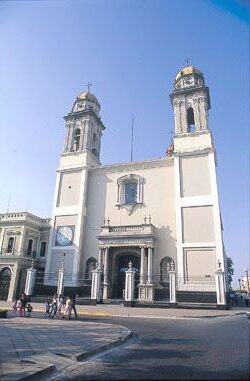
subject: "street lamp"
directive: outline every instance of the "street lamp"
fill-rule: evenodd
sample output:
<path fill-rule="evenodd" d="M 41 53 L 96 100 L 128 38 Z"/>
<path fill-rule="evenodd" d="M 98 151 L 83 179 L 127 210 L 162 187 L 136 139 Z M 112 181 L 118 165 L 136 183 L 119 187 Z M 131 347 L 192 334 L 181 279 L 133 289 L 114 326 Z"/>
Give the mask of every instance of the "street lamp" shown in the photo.
<path fill-rule="evenodd" d="M 238 281 L 239 283 L 239 289 L 241 292 L 241 279 L 239 277 Z"/>
<path fill-rule="evenodd" d="M 244 268 L 245 274 L 246 272 L 247 286 L 247 290 L 249 293 L 249 281 L 248 272 L 248 268 L 246 268 L 248 267 Z"/>

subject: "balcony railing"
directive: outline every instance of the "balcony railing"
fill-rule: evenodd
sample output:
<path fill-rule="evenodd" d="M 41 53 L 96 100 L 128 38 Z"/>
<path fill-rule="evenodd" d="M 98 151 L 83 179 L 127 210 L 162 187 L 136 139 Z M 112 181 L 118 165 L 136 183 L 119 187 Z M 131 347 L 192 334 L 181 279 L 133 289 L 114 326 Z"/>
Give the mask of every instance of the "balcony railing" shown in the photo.
<path fill-rule="evenodd" d="M 143 235 L 147 234 L 152 235 L 154 234 L 154 226 L 151 224 L 143 224 L 141 225 L 134 225 L 114 226 L 102 226 L 102 230 L 101 235 L 123 235 L 121 236 L 128 235 Z"/>

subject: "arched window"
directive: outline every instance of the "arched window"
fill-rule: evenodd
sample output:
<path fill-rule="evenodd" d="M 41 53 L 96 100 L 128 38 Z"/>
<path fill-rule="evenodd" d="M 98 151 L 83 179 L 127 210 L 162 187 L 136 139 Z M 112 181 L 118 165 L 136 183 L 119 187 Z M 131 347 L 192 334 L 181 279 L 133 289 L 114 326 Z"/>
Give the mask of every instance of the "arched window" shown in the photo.
<path fill-rule="evenodd" d="M 98 142 L 97 135 L 94 131 L 92 138 L 92 152 L 97 158 L 98 156 Z"/>
<path fill-rule="evenodd" d="M 143 203 L 143 190 L 144 180 L 141 176 L 133 174 L 123 176 L 117 180 L 118 188 L 117 206 L 118 205 L 130 204 Z"/>
<path fill-rule="evenodd" d="M 125 193 L 125 204 L 135 204 L 137 201 L 137 182 L 133 181 L 129 181 L 124 183 Z"/>
<path fill-rule="evenodd" d="M 78 151 L 80 147 L 80 138 L 81 132 L 79 128 L 77 128 L 77 130 L 76 128 L 74 132 L 73 145 L 73 149 L 74 151 Z"/>
<path fill-rule="evenodd" d="M 171 264 L 175 262 L 174 261 L 172 257 L 168 257 L 168 256 L 162 259 L 160 263 L 160 281 L 163 282 L 169 282 L 169 271 L 171 268 Z"/>
<path fill-rule="evenodd" d="M 92 257 L 88 259 L 86 263 L 85 279 L 88 280 L 92 280 L 92 271 L 96 269 L 98 261 L 94 258 Z"/>
<path fill-rule="evenodd" d="M 194 116 L 194 111 L 192 107 L 191 107 L 189 108 L 188 108 L 187 112 L 187 116 L 188 132 L 191 133 L 192 133 L 196 131 Z"/>
<path fill-rule="evenodd" d="M 10 284 L 11 278 L 11 271 L 9 268 L 5 268 L 1 270 L 0 275 L 0 300 L 7 300 L 9 291 Z"/>

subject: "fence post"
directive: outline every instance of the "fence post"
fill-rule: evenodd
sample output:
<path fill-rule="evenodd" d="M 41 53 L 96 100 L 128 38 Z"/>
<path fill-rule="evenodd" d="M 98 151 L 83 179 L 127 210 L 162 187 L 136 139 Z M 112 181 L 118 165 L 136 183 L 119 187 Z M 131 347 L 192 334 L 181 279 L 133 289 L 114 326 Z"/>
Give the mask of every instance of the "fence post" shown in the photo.
<path fill-rule="evenodd" d="M 57 293 L 58 297 L 59 295 L 63 296 L 64 294 L 64 278 L 65 268 L 65 264 L 63 261 L 61 267 L 59 270 L 58 278 L 57 289 Z"/>
<path fill-rule="evenodd" d="M 28 270 L 27 268 L 27 273 L 25 287 L 25 291 L 24 291 L 27 296 L 31 296 L 33 294 L 33 290 L 34 286 L 36 273 L 37 271 L 34 267 L 34 261 L 31 262 L 31 266 Z"/>
<path fill-rule="evenodd" d="M 99 263 L 96 269 L 92 271 L 92 278 L 91 295 L 91 299 L 95 299 L 98 302 L 100 302 L 101 298 L 101 278 L 102 272 L 100 268 L 100 264 Z"/>
<path fill-rule="evenodd" d="M 124 305 L 127 306 L 132 306 L 134 301 L 134 291 L 135 279 L 134 281 L 136 271 L 132 268 L 132 263 L 130 260 L 129 265 L 129 267 L 127 271 L 125 271 L 125 277 L 126 275 L 125 284 L 125 298 Z"/>
<path fill-rule="evenodd" d="M 176 303 L 176 279 L 175 264 L 173 260 L 170 265 L 169 276 L 169 285 L 170 299 L 170 303 Z"/>
<path fill-rule="evenodd" d="M 225 275 L 224 277 L 225 272 L 219 267 L 221 267 L 221 263 L 218 259 L 218 269 L 215 273 L 216 286 L 217 304 L 220 305 L 226 305 L 225 288 Z"/>

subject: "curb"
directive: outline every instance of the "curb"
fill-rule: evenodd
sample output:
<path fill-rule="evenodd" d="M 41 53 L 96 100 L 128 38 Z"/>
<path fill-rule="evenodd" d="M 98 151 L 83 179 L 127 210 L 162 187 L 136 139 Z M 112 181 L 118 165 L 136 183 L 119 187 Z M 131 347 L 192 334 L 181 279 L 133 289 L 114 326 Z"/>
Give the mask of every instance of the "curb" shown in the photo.
<path fill-rule="evenodd" d="M 104 352 L 118 346 L 123 344 L 133 337 L 137 336 L 131 332 L 131 331 L 127 329 L 128 333 L 126 336 L 115 339 L 112 342 L 108 343 L 96 348 L 89 351 L 86 351 L 71 355 L 56 352 L 55 354 L 58 355 L 68 358 L 76 362 L 80 362 L 85 361 L 89 359 L 93 356 L 102 352 Z"/>
<path fill-rule="evenodd" d="M 40 363 L 27 360 L 21 360 L 22 363 L 32 363 L 33 365 L 27 368 L 22 375 L 18 376 L 18 374 L 14 373 L 11 377 L 10 375 L 1 377 L 1 381 L 37 381 L 41 379 L 45 379 L 42 377 L 50 375 L 56 368 L 54 364 L 46 364 L 42 362 Z"/>
<path fill-rule="evenodd" d="M 78 311 L 78 316 L 88 316 L 105 317 L 109 317 L 130 318 L 142 318 L 149 319 L 153 318 L 162 319 L 194 319 L 209 318 L 226 317 L 239 315 L 245 313 L 244 311 L 228 314 L 230 313 L 224 314 L 211 315 L 191 316 L 174 316 L 176 315 L 168 316 L 161 316 L 134 315 L 131 313 L 125 314 L 113 313 L 93 312 L 84 312 Z M 44 313 L 44 309 L 39 309 L 34 308 L 34 312 Z M 0 311 L 2 310 L 6 310 L 6 308 L 0 307 Z M 11 309 L 8 309 L 8 312 L 11 312 Z"/>

